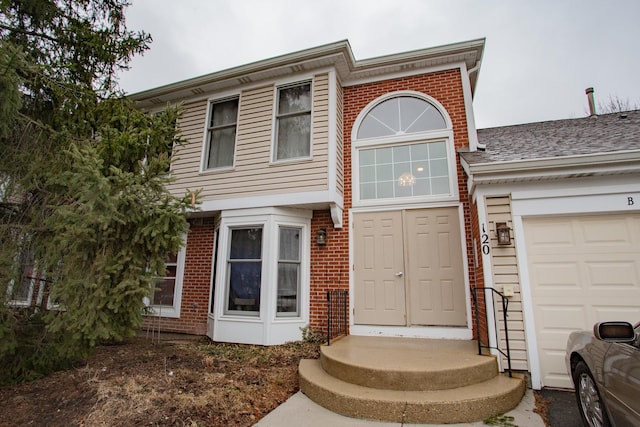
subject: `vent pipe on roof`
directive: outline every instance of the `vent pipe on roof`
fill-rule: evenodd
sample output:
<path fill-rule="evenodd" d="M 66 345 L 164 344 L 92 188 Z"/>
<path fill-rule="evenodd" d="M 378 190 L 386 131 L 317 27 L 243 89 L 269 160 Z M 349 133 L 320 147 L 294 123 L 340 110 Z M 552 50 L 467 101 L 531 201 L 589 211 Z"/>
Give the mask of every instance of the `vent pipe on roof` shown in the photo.
<path fill-rule="evenodd" d="M 594 87 L 590 87 L 585 90 L 585 92 L 588 98 L 590 116 L 596 116 L 596 109 L 594 95 Z"/>

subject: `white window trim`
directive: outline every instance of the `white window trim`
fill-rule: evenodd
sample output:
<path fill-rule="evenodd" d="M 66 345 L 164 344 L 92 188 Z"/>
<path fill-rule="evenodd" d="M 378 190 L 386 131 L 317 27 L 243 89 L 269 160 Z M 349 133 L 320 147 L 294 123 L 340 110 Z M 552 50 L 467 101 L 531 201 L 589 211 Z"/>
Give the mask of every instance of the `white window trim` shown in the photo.
<path fill-rule="evenodd" d="M 274 85 L 272 121 L 272 135 L 270 159 L 270 164 L 276 165 L 283 164 L 288 164 L 294 162 L 308 161 L 313 159 L 313 134 L 314 112 L 314 79 L 311 77 L 307 78 L 298 79 L 288 82 L 284 82 Z M 277 139 L 278 111 L 279 91 L 282 89 L 303 85 L 308 83 L 310 87 L 311 106 L 310 111 L 310 127 L 309 150 L 309 156 L 284 159 L 276 159 L 277 149 Z"/>
<path fill-rule="evenodd" d="M 200 173 L 202 174 L 206 174 L 231 171 L 235 169 L 236 158 L 237 156 L 238 134 L 238 130 L 241 107 L 241 93 L 232 93 L 230 94 L 218 97 L 208 98 L 206 106 L 206 114 L 204 128 L 203 140 L 201 152 Z M 233 164 L 230 166 L 226 166 L 214 168 L 207 168 L 207 156 L 209 148 L 209 125 L 212 108 L 211 109 L 212 104 L 226 101 L 236 99 L 238 100 L 238 110 L 236 120 L 236 137 L 234 143 L 234 149 Z"/>
<path fill-rule="evenodd" d="M 151 300 L 145 297 L 145 303 L 148 307 L 150 312 L 149 315 L 165 318 L 180 318 L 182 293 L 184 270 L 186 251 L 186 235 L 184 239 L 185 245 L 178 251 L 177 256 L 176 277 L 175 281 L 173 306 L 160 306 L 151 304 Z"/>
<path fill-rule="evenodd" d="M 30 280 L 29 287 L 28 297 L 24 300 L 15 299 L 11 298 L 9 302 L 10 306 L 21 307 L 29 307 L 32 305 L 33 295 L 37 273 L 37 269 L 36 271 L 34 267 L 33 276 Z M 8 295 L 12 296 L 13 292 L 13 288 L 15 284 L 15 280 L 10 280 L 7 290 Z"/>

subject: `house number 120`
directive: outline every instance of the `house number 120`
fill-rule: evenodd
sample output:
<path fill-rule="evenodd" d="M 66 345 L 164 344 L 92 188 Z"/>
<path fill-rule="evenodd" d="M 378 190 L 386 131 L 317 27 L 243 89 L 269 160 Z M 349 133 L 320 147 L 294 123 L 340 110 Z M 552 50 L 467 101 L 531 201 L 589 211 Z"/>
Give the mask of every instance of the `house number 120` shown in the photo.
<path fill-rule="evenodd" d="M 489 236 L 486 231 L 486 226 L 483 222 L 482 226 L 481 243 L 482 253 L 487 256 L 490 252 L 490 247 L 489 240 L 490 242 Z"/>

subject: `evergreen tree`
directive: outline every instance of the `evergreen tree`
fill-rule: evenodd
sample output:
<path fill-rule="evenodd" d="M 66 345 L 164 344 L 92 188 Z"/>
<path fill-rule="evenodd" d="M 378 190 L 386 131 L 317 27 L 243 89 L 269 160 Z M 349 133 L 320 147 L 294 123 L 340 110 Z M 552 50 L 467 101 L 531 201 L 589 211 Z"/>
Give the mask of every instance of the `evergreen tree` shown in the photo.
<path fill-rule="evenodd" d="M 138 110 L 118 91 L 115 76 L 127 67 L 132 56 L 146 50 L 151 40 L 147 33 L 127 31 L 124 18 L 125 0 L 0 0 L 0 361 L 5 367 L 0 382 L 28 378 L 85 356 L 100 340 L 119 340 L 134 333 L 142 323 L 143 299 L 153 291 L 153 277 L 163 275 L 166 255 L 179 249 L 187 229 L 186 214 L 192 198 L 175 198 L 166 189 L 171 148 L 180 141 L 175 125 L 179 112 L 172 107 L 153 115 Z M 45 307 L 18 309 L 10 303 L 21 284 L 35 277 L 36 284 L 45 282 L 58 309 L 47 312 Z"/>

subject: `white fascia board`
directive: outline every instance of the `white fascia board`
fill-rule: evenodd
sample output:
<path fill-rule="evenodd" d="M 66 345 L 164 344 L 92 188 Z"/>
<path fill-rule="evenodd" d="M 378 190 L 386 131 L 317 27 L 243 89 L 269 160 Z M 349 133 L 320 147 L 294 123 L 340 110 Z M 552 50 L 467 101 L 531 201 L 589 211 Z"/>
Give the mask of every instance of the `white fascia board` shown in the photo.
<path fill-rule="evenodd" d="M 231 199 L 209 200 L 204 200 L 199 206 L 201 212 L 221 211 L 225 210 L 283 206 L 292 207 L 301 206 L 301 207 L 317 205 L 320 206 L 325 205 L 328 209 L 330 204 L 334 204 L 341 209 L 344 207 L 343 197 L 332 191 L 323 191 L 300 193 L 287 193 L 265 196 L 247 197 Z"/>
<path fill-rule="evenodd" d="M 463 159 L 461 163 L 468 176 L 473 176 L 473 181 L 475 185 L 494 180 L 525 180 L 529 178 L 552 177 L 580 173 L 584 174 L 593 173 L 619 173 L 640 171 L 640 150 L 629 150 L 610 153 L 604 153 L 547 158 L 473 164 L 469 164 Z"/>

